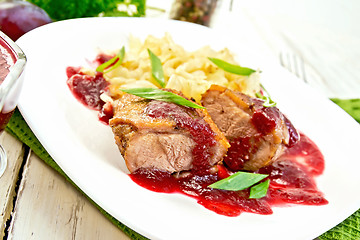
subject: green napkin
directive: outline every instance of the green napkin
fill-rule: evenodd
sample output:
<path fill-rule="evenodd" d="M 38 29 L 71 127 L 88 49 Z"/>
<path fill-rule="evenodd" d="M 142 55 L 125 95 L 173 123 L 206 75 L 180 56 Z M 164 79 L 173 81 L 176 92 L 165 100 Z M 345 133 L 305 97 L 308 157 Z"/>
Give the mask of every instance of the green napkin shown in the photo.
<path fill-rule="evenodd" d="M 360 123 L 360 99 L 344 99 L 332 98 L 334 99 L 330 99 L 339 106 L 355 119 L 356 121 Z"/>
<path fill-rule="evenodd" d="M 344 221 L 329 231 L 318 237 L 321 239 L 324 240 L 360 240 L 360 209 Z M 339 99 L 335 98 L 331 100 L 339 106 L 350 115 L 358 122 L 360 123 L 360 99 Z"/>
<path fill-rule="evenodd" d="M 107 218 L 132 239 L 141 240 L 148 239 L 132 230 L 117 220 L 99 206 L 93 201 L 83 192 L 79 189 L 54 161 L 40 143 L 26 123 L 17 108 L 5 129 L 12 134 L 25 144 L 46 163 L 66 178 L 70 182 L 92 202 Z M 320 236 L 319 239 L 326 240 L 356 240 L 360 239 L 360 209 L 344 221 L 332 229 Z M 331 100 L 341 107 L 356 120 L 360 123 L 360 99 L 343 100 L 339 99 L 333 99 Z"/>

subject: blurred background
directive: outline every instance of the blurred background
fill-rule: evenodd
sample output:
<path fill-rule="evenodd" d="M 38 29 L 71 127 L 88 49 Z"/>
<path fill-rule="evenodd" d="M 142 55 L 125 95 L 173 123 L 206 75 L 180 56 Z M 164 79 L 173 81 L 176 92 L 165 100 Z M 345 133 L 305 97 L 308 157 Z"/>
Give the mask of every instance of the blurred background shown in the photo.
<path fill-rule="evenodd" d="M 141 17 L 170 18 L 198 23 L 213 28 L 229 37 L 239 39 L 239 43 L 254 47 L 263 56 L 273 61 L 279 62 L 306 81 L 320 92 L 330 98 L 360 98 L 360 92 L 360 0 L 316 0 L 255 0 L 249 1 L 239 0 L 84 0 L 26 0 L 43 9 L 53 21 L 84 17 L 124 16 Z M 8 2 L 18 3 L 19 1 L 1 1 L 0 6 L 0 29 L 6 33 L 5 27 L 9 24 L 9 20 L 5 21 L 6 15 L 11 15 L 21 23 L 17 24 L 25 27 L 33 16 L 39 14 L 33 9 L 22 10 L 20 15 L 3 9 L 10 8 Z M 29 26 L 23 31 L 28 31 L 35 26 L 46 23 L 49 19 L 43 18 L 41 23 L 34 20 L 33 26 Z M 25 18 L 26 24 L 21 22 L 20 18 Z"/>

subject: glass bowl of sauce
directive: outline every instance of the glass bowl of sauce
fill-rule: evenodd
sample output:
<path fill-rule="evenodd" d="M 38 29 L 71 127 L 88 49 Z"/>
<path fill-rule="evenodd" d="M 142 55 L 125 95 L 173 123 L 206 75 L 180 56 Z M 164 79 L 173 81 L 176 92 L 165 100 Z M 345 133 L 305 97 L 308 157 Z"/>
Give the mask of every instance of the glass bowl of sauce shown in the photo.
<path fill-rule="evenodd" d="M 26 57 L 24 53 L 16 43 L 10 39 L 7 35 L 0 31 L 0 134 L 2 133 L 10 119 L 15 109 L 21 89 L 23 80 L 23 73 L 26 63 Z M 7 164 L 7 160 L 6 153 L 0 144 L 0 178 L 5 170 Z"/>

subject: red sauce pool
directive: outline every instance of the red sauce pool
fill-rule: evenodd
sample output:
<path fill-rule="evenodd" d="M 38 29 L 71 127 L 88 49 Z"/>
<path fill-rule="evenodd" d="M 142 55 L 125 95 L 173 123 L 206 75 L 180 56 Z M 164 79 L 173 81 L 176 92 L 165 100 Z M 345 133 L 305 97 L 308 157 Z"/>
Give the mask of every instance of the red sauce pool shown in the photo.
<path fill-rule="evenodd" d="M 212 173 L 208 171 L 191 171 L 180 178 L 176 178 L 167 172 L 156 170 L 141 169 L 129 175 L 134 182 L 148 190 L 165 193 L 179 193 L 194 198 L 201 205 L 210 210 L 222 215 L 231 216 L 237 216 L 244 212 L 248 212 L 260 214 L 272 214 L 272 206 L 285 206 L 291 204 L 316 205 L 323 205 L 328 203 L 321 192 L 316 187 L 315 178 L 324 171 L 324 158 L 317 146 L 305 135 L 301 134 L 299 141 L 285 151 L 278 161 L 257 171 L 257 173 L 267 174 L 270 181 L 270 185 L 266 197 L 259 199 L 249 199 L 249 191 L 228 191 L 209 188 L 210 184 L 227 177 L 234 172 L 219 164 L 217 173 Z M 108 84 L 101 73 L 91 76 L 80 74 L 80 68 L 67 67 L 68 79 L 67 83 L 74 96 L 81 102 L 88 107 L 99 111 L 99 119 L 106 123 L 112 116 L 111 105 L 104 104 L 99 97 L 102 92 L 107 91 Z M 147 109 L 148 114 L 157 117 L 172 117 L 179 126 L 186 128 L 190 131 L 194 138 L 198 138 L 196 142 L 201 142 L 210 146 L 214 140 L 208 125 L 185 111 L 165 111 L 169 104 L 154 101 L 154 105 Z M 201 159 L 206 158 L 206 149 L 201 148 L 202 144 L 194 148 L 194 155 Z M 100 56 L 97 60 L 100 64 L 109 57 Z M 178 116 L 167 116 L 169 112 L 179 112 Z M 263 117 L 259 115 L 259 119 Z"/>
<path fill-rule="evenodd" d="M 322 173 L 324 166 L 324 159 L 322 154 L 313 142 L 308 138 L 302 134 L 299 142 L 292 148 L 288 149 L 280 159 L 270 166 L 260 169 L 258 173 L 268 174 L 270 181 L 268 192 L 266 197 L 259 199 L 249 199 L 249 190 L 237 191 L 230 191 L 208 188 L 207 186 L 227 176 L 232 173 L 222 165 L 219 166 L 219 171 L 214 174 L 209 172 L 200 174 L 190 172 L 186 177 L 180 178 L 176 178 L 168 173 L 154 170 L 140 170 L 134 173 L 130 174 L 131 179 L 139 185 L 152 191 L 167 193 L 180 193 L 196 199 L 199 204 L 210 210 L 222 215 L 231 216 L 237 216 L 244 212 L 248 212 L 260 214 L 272 214 L 272 206 L 284 206 L 290 204 L 319 205 L 323 205 L 328 203 L 321 192 L 317 189 L 315 182 L 315 177 Z"/>
<path fill-rule="evenodd" d="M 100 95 L 105 91 L 109 84 L 104 78 L 102 73 L 96 72 L 95 76 L 91 76 L 84 74 L 82 74 L 78 68 L 72 68 L 68 67 L 67 72 L 68 78 L 67 83 L 70 89 L 76 98 L 85 105 L 95 110 L 100 110 L 105 103 L 100 99 Z"/>
<path fill-rule="evenodd" d="M 81 73 L 80 68 L 76 67 L 67 67 L 66 72 L 68 77 L 67 84 L 69 88 L 75 97 L 83 104 L 91 109 L 99 111 L 99 120 L 104 123 L 108 125 L 109 120 L 113 115 L 111 105 L 105 105 L 105 102 L 101 100 L 100 95 L 107 91 L 109 84 L 104 78 L 102 73 L 97 72 L 95 76 L 91 76 Z"/>
<path fill-rule="evenodd" d="M 91 109 L 99 111 L 98 116 L 99 120 L 105 124 L 108 124 L 110 119 L 113 117 L 112 104 L 105 104 L 105 102 L 100 99 L 100 95 L 108 91 L 109 84 L 102 75 L 104 73 L 96 72 L 95 76 L 90 76 L 85 74 L 81 72 L 81 67 L 66 67 L 67 80 L 67 84 L 70 90 L 77 99 L 86 106 Z M 94 66 L 98 66 L 104 63 L 109 60 L 113 57 L 105 54 L 99 54 L 92 63 Z"/>

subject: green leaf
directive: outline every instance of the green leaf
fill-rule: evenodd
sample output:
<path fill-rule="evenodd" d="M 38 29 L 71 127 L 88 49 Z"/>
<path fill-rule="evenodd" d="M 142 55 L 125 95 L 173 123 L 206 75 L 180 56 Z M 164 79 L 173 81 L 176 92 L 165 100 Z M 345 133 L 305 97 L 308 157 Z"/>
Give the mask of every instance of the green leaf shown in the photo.
<path fill-rule="evenodd" d="M 208 186 L 209 187 L 213 188 L 226 190 L 237 191 L 246 189 L 267 177 L 269 175 L 263 174 L 259 174 L 246 172 L 242 172 L 240 171 L 226 178 L 216 182 Z"/>
<path fill-rule="evenodd" d="M 256 96 L 257 97 L 264 100 L 265 102 L 263 104 L 264 107 L 275 107 L 277 103 L 271 99 L 270 95 L 263 85 L 261 83 L 260 85 L 262 89 L 265 93 L 266 95 L 263 94 L 259 92 L 255 94 Z"/>
<path fill-rule="evenodd" d="M 339 106 L 350 115 L 358 122 L 360 123 L 360 98 L 354 99 L 346 99 L 332 98 L 331 100 Z"/>
<path fill-rule="evenodd" d="M 116 56 L 114 57 L 100 65 L 96 68 L 96 71 L 99 72 L 104 72 L 104 70 L 115 62 L 118 58 L 118 56 Z"/>
<path fill-rule="evenodd" d="M 109 72 L 113 70 L 122 64 L 125 54 L 125 47 L 122 47 L 118 54 L 117 53 L 118 59 L 118 61 L 108 69 L 106 69 L 105 73 Z"/>
<path fill-rule="evenodd" d="M 256 185 L 250 188 L 250 194 L 249 198 L 254 199 L 258 199 L 266 196 L 267 192 L 270 182 L 270 181 L 268 178 L 267 180 Z"/>
<path fill-rule="evenodd" d="M 227 62 L 217 58 L 209 58 L 209 60 L 213 62 L 215 65 L 224 70 L 230 73 L 232 73 L 234 74 L 248 76 L 254 72 L 255 72 L 255 70 L 237 65 L 231 64 Z"/>
<path fill-rule="evenodd" d="M 237 65 L 231 64 L 227 62 L 220 59 L 214 58 L 209 58 L 215 65 L 227 72 L 235 74 L 240 75 L 248 76 L 254 72 L 255 72 L 255 70 Z M 256 97 L 263 99 L 265 101 L 263 104 L 264 107 L 272 107 L 276 106 L 276 102 L 274 102 L 271 98 L 269 94 L 263 86 L 261 83 L 260 85 L 264 91 L 265 91 L 266 95 L 264 95 L 260 93 L 256 93 Z"/>
<path fill-rule="evenodd" d="M 121 91 L 141 97 L 147 99 L 157 100 L 162 101 L 171 102 L 176 104 L 193 108 L 198 108 L 202 109 L 205 108 L 201 106 L 178 95 L 171 92 L 165 91 L 160 89 L 152 88 L 134 88 L 132 89 L 120 89 Z"/>
<path fill-rule="evenodd" d="M 124 58 L 125 53 L 125 49 L 126 48 L 122 47 L 117 55 L 112 58 L 104 63 L 98 66 L 96 69 L 97 72 L 102 72 L 106 73 L 111 71 L 120 66 Z M 108 68 L 109 67 L 111 68 Z"/>
<path fill-rule="evenodd" d="M 163 70 L 161 61 L 149 48 L 148 51 L 151 63 L 152 71 L 152 76 L 163 89 L 165 86 L 165 82 Z"/>

